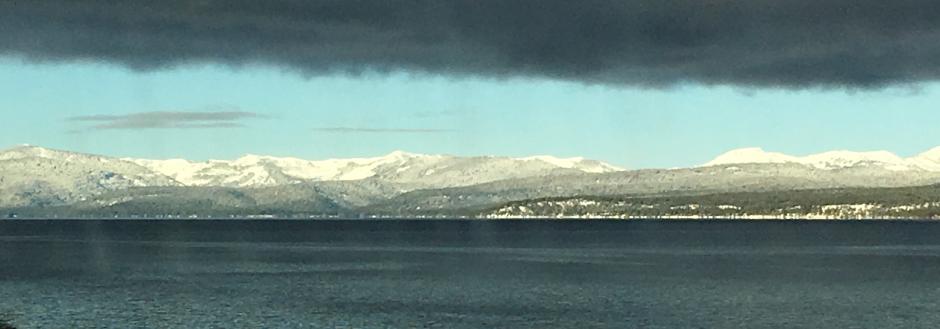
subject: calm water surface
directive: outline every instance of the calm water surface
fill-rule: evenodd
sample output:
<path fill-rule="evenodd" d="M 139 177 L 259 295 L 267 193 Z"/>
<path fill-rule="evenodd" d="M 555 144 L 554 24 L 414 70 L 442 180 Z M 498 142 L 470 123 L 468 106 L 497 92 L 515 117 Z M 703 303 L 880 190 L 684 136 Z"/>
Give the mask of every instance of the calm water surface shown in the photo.
<path fill-rule="evenodd" d="M 940 223 L 914 222 L 605 222 L 323 221 L 0 221 L 0 313 L 21 328 L 937 328 L 940 323 Z"/>

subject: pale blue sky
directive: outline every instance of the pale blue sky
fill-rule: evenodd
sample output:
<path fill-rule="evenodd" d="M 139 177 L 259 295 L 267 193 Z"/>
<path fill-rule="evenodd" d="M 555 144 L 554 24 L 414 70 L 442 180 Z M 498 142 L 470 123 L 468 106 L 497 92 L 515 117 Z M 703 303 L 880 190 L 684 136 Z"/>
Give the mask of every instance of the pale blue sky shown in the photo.
<path fill-rule="evenodd" d="M 631 168 L 673 167 L 700 164 L 729 149 L 752 146 L 799 155 L 834 149 L 888 150 L 906 157 L 940 144 L 940 110 L 940 89 L 935 85 L 872 91 L 817 90 L 795 91 L 687 85 L 666 90 L 615 87 L 530 79 L 488 80 L 405 74 L 307 77 L 271 67 L 186 66 L 155 72 L 133 72 L 118 66 L 90 63 L 54 64 L 27 64 L 15 59 L 0 59 L 0 148 L 25 143 L 55 148 L 117 156 L 157 158 L 230 159 L 249 153 L 317 159 L 334 157 L 375 156 L 398 150 L 422 153 L 519 156 L 543 154 L 588 157 Z M 244 128 L 117 130 L 89 130 L 87 123 L 68 121 L 69 116 L 118 115 L 157 111 L 214 111 L 234 109 L 262 114 L 267 117 L 243 120 Z M 373 129 L 367 132 L 316 130 L 336 127 Z M 392 131 L 398 129 L 441 131 Z"/>

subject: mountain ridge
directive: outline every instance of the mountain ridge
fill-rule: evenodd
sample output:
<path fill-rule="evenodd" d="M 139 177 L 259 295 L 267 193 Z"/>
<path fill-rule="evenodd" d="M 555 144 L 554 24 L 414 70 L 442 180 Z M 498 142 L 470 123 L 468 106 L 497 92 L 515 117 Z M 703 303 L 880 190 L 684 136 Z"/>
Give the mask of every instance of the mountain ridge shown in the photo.
<path fill-rule="evenodd" d="M 940 171 L 927 170 L 933 163 L 940 163 L 940 148 L 931 149 L 911 158 L 901 158 L 887 152 L 829 152 L 803 157 L 798 157 L 751 148 L 730 151 L 708 165 L 688 168 L 624 170 L 596 160 L 542 156 L 515 158 L 486 156 L 470 157 L 419 154 L 397 151 L 380 157 L 316 160 L 256 155 L 247 155 L 234 160 L 213 160 L 209 161 L 122 159 L 28 146 L 0 152 L 0 208 L 44 210 L 46 214 L 74 213 L 92 216 L 173 214 L 177 216 L 200 213 L 228 216 L 263 214 L 381 214 L 389 216 L 440 215 L 468 213 L 519 200 L 581 196 L 673 196 L 715 193 L 772 193 L 810 189 L 853 188 L 890 188 L 940 184 Z"/>
<path fill-rule="evenodd" d="M 862 151 L 834 150 L 802 156 L 796 156 L 778 152 L 769 152 L 760 147 L 749 147 L 730 150 L 701 165 L 700 167 L 740 164 L 769 164 L 794 163 L 811 166 L 820 169 L 829 170 L 860 166 L 878 166 L 888 170 L 897 171 L 920 170 L 932 172 L 940 172 L 940 145 L 910 157 L 901 157 L 891 152 L 882 150 L 876 151 Z"/>
<path fill-rule="evenodd" d="M 341 182 L 371 179 L 389 187 L 378 189 L 383 191 L 396 190 L 401 192 L 414 189 L 465 186 L 506 179 L 577 173 L 615 172 L 623 169 L 598 161 L 581 158 L 560 158 L 545 156 L 518 158 L 484 156 L 478 157 L 461 157 L 445 155 L 429 155 L 396 151 L 380 157 L 315 160 L 255 155 L 247 155 L 234 160 L 212 160 L 197 162 L 181 159 L 157 160 L 110 157 L 23 145 L 0 152 L 0 205 L 58 204 L 76 202 L 110 191 L 136 187 L 207 187 L 252 188 L 272 187 L 315 182 Z"/>

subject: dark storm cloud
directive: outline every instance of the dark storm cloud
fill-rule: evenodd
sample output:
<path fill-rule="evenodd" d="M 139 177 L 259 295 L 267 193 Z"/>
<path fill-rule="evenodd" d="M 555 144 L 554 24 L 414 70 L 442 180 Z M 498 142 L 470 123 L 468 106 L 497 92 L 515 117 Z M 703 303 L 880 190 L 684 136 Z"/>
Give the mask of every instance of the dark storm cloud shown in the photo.
<path fill-rule="evenodd" d="M 685 82 L 785 88 L 828 87 L 865 88 L 936 80 L 940 75 L 940 1 L 930 0 L 489 0 L 302 0 L 146 0 L 104 1 L 82 0 L 0 0 L 0 54 L 21 56 L 36 61 L 77 60 L 118 63 L 138 70 L 152 70 L 190 63 L 221 63 L 235 66 L 252 63 L 274 64 L 308 75 L 402 71 L 463 76 L 548 78 L 617 85 L 662 86 Z"/>
<path fill-rule="evenodd" d="M 92 130 L 137 129 L 182 129 L 205 128 L 227 128 L 244 127 L 242 120 L 264 117 L 256 113 L 236 111 L 222 112 L 171 112 L 148 112 L 120 115 L 95 115 L 70 117 L 66 120 L 74 122 L 89 124 L 85 129 Z"/>
<path fill-rule="evenodd" d="M 441 133 L 452 132 L 455 130 L 449 129 L 412 128 L 378 128 L 356 127 L 323 127 L 313 129 L 318 132 L 339 133 L 420 133 Z"/>

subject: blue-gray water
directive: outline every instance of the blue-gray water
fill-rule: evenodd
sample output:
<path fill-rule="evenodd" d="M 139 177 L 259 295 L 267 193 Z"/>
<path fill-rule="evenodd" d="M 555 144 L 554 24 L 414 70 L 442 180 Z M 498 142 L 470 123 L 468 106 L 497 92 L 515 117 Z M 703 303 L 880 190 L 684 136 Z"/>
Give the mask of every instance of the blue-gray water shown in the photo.
<path fill-rule="evenodd" d="M 940 319 L 940 223 L 912 222 L 483 222 L 435 221 L 0 221 L 0 312 L 21 328 L 877 328 L 937 328 Z"/>

